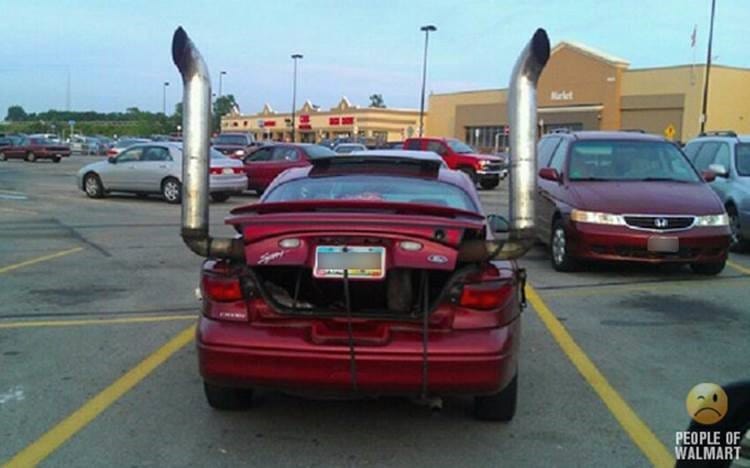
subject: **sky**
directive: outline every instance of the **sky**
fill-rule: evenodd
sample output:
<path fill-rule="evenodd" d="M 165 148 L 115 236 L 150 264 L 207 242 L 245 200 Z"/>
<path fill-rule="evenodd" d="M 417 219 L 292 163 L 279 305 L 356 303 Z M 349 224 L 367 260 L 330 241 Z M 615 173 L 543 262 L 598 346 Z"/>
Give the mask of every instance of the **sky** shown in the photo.
<path fill-rule="evenodd" d="M 514 59 L 537 27 L 545 27 L 553 45 L 562 40 L 576 41 L 628 60 L 634 68 L 692 63 L 694 52 L 698 62 L 705 62 L 711 0 L 430 0 L 426 1 L 368 0 L 235 1 L 111 0 L 0 0 L 3 27 L 0 33 L 0 119 L 9 105 L 21 105 L 28 113 L 65 108 L 69 75 L 71 110 L 122 111 L 131 106 L 150 111 L 162 111 L 162 83 L 168 80 L 167 107 L 169 114 L 181 97 L 182 85 L 171 59 L 171 38 L 175 28 L 183 25 L 207 61 L 216 93 L 220 71 L 224 71 L 222 92 L 234 95 L 243 113 L 257 113 L 266 102 L 280 113 L 292 109 L 292 53 L 303 53 L 298 72 L 298 108 L 305 99 L 324 108 L 334 107 L 343 95 L 356 105 L 366 106 L 372 93 L 382 94 L 387 107 L 419 108 L 424 34 L 418 28 L 431 23 L 439 29 L 429 37 L 427 93 L 506 87 Z M 750 68 L 747 37 L 750 20 L 750 0 L 717 0 L 713 53 L 716 63 Z M 697 24 L 697 45 L 690 48 L 690 35 Z"/>

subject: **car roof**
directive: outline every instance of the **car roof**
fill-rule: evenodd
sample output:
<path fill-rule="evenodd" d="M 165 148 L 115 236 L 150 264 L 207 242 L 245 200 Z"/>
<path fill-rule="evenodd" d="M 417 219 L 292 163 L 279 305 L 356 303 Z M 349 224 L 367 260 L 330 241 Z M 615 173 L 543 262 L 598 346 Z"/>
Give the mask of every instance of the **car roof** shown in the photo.
<path fill-rule="evenodd" d="M 732 141 L 735 142 L 750 143 L 750 134 L 737 134 L 733 132 L 707 132 L 709 133 L 701 134 L 688 141 L 691 142 L 705 140 Z"/>
<path fill-rule="evenodd" d="M 554 132 L 544 135 L 544 138 L 555 137 L 568 137 L 575 140 L 623 140 L 646 141 L 658 141 L 667 142 L 665 138 L 659 135 L 645 133 L 638 131 L 576 131 L 574 132 Z"/>

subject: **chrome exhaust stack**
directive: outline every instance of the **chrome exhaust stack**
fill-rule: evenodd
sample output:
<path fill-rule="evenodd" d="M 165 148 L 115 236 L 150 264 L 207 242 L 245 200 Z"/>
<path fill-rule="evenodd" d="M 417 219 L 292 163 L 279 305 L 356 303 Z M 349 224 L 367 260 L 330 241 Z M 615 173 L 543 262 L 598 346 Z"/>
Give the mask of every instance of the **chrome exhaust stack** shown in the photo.
<path fill-rule="evenodd" d="M 510 229 L 508 239 L 504 241 L 496 240 L 491 241 L 467 242 L 459 248 L 459 261 L 479 261 L 495 259 L 499 260 L 517 258 L 525 254 L 533 246 L 535 235 L 534 230 L 536 179 L 537 109 L 536 89 L 539 77 L 550 56 L 550 45 L 546 30 L 539 28 L 518 57 L 512 73 L 508 98 L 508 110 L 510 130 L 509 211 L 509 218 Z"/>
<path fill-rule="evenodd" d="M 207 66 L 200 53 L 182 27 L 178 27 L 173 36 L 172 49 L 173 60 L 183 79 L 183 161 L 182 174 L 183 186 L 181 214 L 181 236 L 188 247 L 199 256 L 233 259 L 244 259 L 244 250 L 242 240 L 238 238 L 212 238 L 209 234 L 209 162 L 211 107 L 211 91 L 210 78 Z"/>

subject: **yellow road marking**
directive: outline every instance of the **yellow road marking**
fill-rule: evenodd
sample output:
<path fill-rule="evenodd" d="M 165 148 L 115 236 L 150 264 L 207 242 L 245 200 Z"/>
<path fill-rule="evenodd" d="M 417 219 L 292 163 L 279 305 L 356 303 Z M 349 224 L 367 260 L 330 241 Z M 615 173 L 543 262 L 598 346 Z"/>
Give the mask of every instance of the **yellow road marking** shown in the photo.
<path fill-rule="evenodd" d="M 37 327 L 60 327 L 75 326 L 96 325 L 119 324 L 158 322 L 196 319 L 196 314 L 190 315 L 170 315 L 139 317 L 128 317 L 109 319 L 85 319 L 63 320 L 42 320 L 7 322 L 0 322 L 0 329 L 34 328 Z"/>
<path fill-rule="evenodd" d="M 25 261 L 0 268 L 0 274 L 6 273 L 14 270 L 35 264 L 43 262 L 64 256 L 77 252 L 81 251 L 84 249 L 81 247 L 74 248 L 62 251 L 56 253 L 35 258 Z"/>
<path fill-rule="evenodd" d="M 195 326 L 191 325 L 145 359 L 101 392 L 89 400 L 82 406 L 34 442 L 18 453 L 3 466 L 10 468 L 36 466 L 74 435 L 85 427 L 101 413 L 134 387 L 158 367 L 183 347 L 192 341 L 195 333 Z"/>
<path fill-rule="evenodd" d="M 28 214 L 32 214 L 36 215 L 40 213 L 30 210 L 20 209 L 8 208 L 4 207 L 0 207 L 0 211 L 13 212 Z"/>
<path fill-rule="evenodd" d="M 747 275 L 750 275 L 750 268 L 745 267 L 735 262 L 728 260 L 727 260 L 726 264 L 737 271 Z"/>
<path fill-rule="evenodd" d="M 674 466 L 675 461 L 671 454 L 650 429 L 611 385 L 606 379 L 544 302 L 532 286 L 527 284 L 526 293 L 529 302 L 554 338 L 570 360 L 604 403 L 612 414 L 630 437 L 653 465 L 658 466 Z"/>

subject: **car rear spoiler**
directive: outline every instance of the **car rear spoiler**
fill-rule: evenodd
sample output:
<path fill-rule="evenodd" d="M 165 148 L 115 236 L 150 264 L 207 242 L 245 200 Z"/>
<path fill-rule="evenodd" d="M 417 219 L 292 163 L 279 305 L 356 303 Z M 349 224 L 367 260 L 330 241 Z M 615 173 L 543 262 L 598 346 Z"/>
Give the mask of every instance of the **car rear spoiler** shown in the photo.
<path fill-rule="evenodd" d="M 536 106 L 536 88 L 539 77 L 550 55 L 550 46 L 547 34 L 543 29 L 538 29 L 518 57 L 512 73 L 509 92 L 510 156 L 510 231 L 507 241 L 466 241 L 459 247 L 459 260 L 465 262 L 517 258 L 524 254 L 534 243 L 534 206 L 536 171 L 536 139 L 537 135 Z M 199 256 L 244 260 L 244 248 L 242 238 L 214 238 L 209 235 L 208 180 L 211 110 L 211 88 L 208 68 L 200 53 L 181 26 L 173 35 L 172 57 L 183 79 L 183 126 L 184 132 L 183 155 L 183 190 L 181 235 L 187 246 Z"/>

